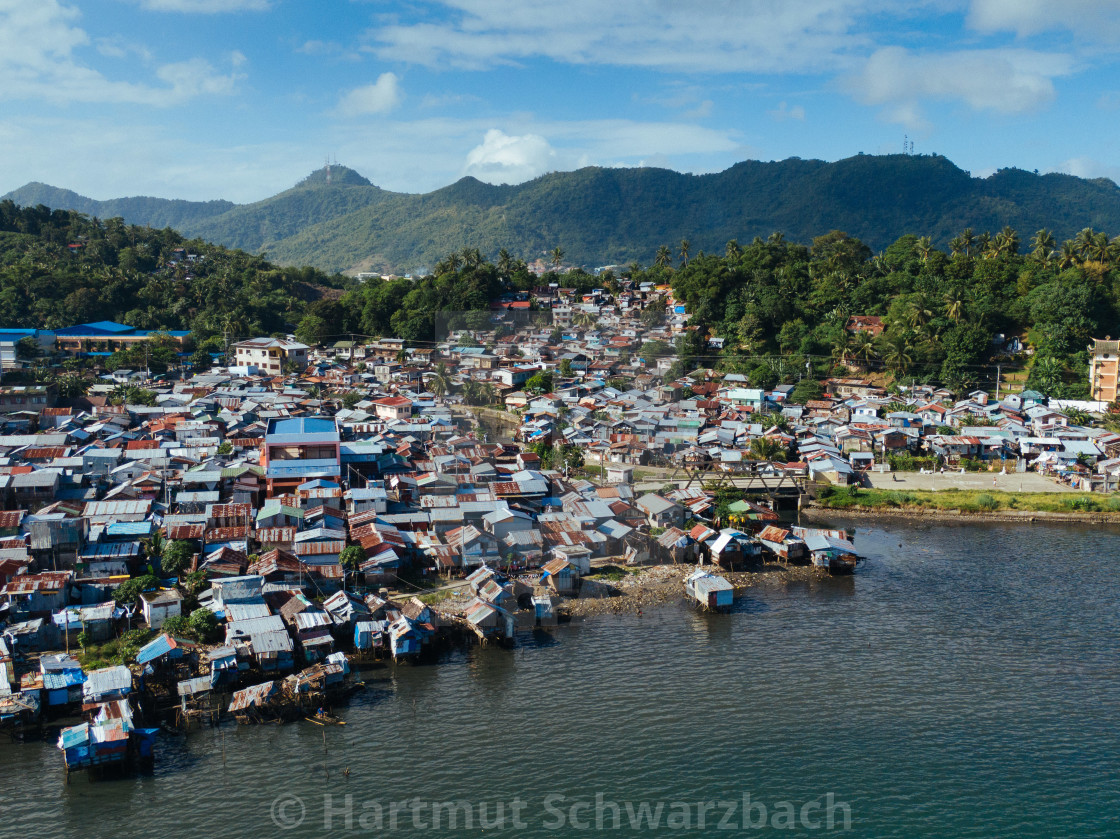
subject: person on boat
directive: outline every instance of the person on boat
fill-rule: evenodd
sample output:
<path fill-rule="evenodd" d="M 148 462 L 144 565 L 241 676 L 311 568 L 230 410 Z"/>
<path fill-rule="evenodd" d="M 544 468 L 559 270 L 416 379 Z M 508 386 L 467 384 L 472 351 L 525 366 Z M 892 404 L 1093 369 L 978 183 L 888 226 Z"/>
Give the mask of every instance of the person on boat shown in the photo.
<path fill-rule="evenodd" d="M 320 706 L 316 713 L 316 716 L 322 719 L 325 715 L 324 709 Z"/>

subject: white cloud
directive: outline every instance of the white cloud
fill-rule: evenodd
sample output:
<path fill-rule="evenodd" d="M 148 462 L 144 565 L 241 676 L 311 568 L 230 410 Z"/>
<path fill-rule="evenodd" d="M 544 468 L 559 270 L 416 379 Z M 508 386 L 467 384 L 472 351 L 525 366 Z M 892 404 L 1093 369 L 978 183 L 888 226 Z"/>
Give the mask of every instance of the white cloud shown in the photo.
<path fill-rule="evenodd" d="M 860 29 L 871 14 L 895 7 L 882 0 L 801 0 L 795 4 L 773 0 L 699 0 L 688 5 L 662 0 L 629 0 L 623 3 L 604 3 L 600 0 L 570 0 L 563 4 L 548 0 L 427 0 L 424 17 L 416 22 L 390 21 L 369 31 L 370 50 L 386 60 L 471 68 L 491 67 L 537 57 L 573 64 L 611 64 L 671 70 L 710 71 L 800 72 L 830 70 L 846 62 L 849 51 L 870 45 Z"/>
<path fill-rule="evenodd" d="M 157 76 L 171 87 L 167 94 L 180 101 L 202 95 L 219 95 L 231 93 L 238 79 L 243 77 L 236 74 L 226 75 L 216 74 L 213 67 L 205 60 L 197 58 L 186 61 L 164 65 L 157 69 Z"/>
<path fill-rule="evenodd" d="M 984 33 L 1011 31 L 1022 37 L 1040 34 L 1051 34 L 1056 30 L 1065 29 L 1086 40 L 1115 43 L 1120 36 L 1120 4 L 1112 0 L 973 0 L 967 20 L 969 27 Z"/>
<path fill-rule="evenodd" d="M 789 120 L 805 121 L 805 111 L 804 107 L 800 105 L 796 105 L 790 108 L 785 101 L 782 101 L 777 109 L 771 110 L 767 112 L 773 119 L 779 122 Z"/>
<path fill-rule="evenodd" d="M 210 64 L 200 58 L 158 67 L 155 75 L 168 85 L 164 87 L 134 82 L 114 81 L 82 62 L 76 52 L 90 43 L 89 35 L 71 23 L 80 15 L 75 9 L 61 5 L 57 0 L 38 0 L 33 5 L 12 0 L 0 0 L 0 99 L 35 99 L 58 103 L 74 102 L 121 103 L 161 106 L 175 104 L 199 94 L 230 93 L 240 76 L 218 74 Z"/>
<path fill-rule="evenodd" d="M 403 98 L 399 78 L 392 72 L 381 73 L 375 83 L 350 90 L 341 98 L 337 111 L 344 116 L 359 116 L 386 113 L 395 108 Z"/>
<path fill-rule="evenodd" d="M 271 0 L 139 0 L 140 7 L 148 10 L 163 12 L 192 13 L 211 14 L 244 11 L 261 11 L 268 10 L 271 6 Z"/>
<path fill-rule="evenodd" d="M 1011 114 L 1034 111 L 1051 102 L 1055 95 L 1053 79 L 1072 73 L 1072 62 L 1068 56 L 1024 50 L 979 50 L 932 54 L 917 54 L 900 47 L 887 47 L 872 53 L 860 73 L 845 78 L 843 85 L 858 99 L 866 104 L 883 106 L 886 119 L 917 129 L 926 127 L 921 112 L 920 103 L 929 100 L 947 102 L 962 101 L 975 110 Z"/>
<path fill-rule="evenodd" d="M 1120 166 L 1104 163 L 1089 157 L 1082 156 L 1069 159 L 1055 167 L 1052 171 L 1068 174 L 1087 179 L 1100 178 L 1107 178 L 1120 185 Z"/>
<path fill-rule="evenodd" d="M 638 122 L 627 120 L 541 120 L 526 116 L 495 121 L 488 117 L 462 120 L 444 117 L 404 121 L 385 121 L 379 125 L 377 143 L 371 146 L 367 128 L 359 123 L 331 125 L 329 145 L 340 161 L 354 168 L 383 188 L 413 192 L 438 189 L 467 174 L 492 182 L 519 182 L 552 171 L 566 171 L 585 166 L 635 166 L 650 160 L 672 160 L 674 169 L 697 172 L 725 168 L 755 150 L 746 150 L 732 129 L 717 129 L 675 122 Z"/>
<path fill-rule="evenodd" d="M 519 183 L 545 173 L 553 167 L 557 155 L 545 138 L 534 133 L 520 136 L 510 136 L 498 129 L 491 129 L 486 132 L 483 142 L 468 153 L 463 173 L 491 183 Z"/>

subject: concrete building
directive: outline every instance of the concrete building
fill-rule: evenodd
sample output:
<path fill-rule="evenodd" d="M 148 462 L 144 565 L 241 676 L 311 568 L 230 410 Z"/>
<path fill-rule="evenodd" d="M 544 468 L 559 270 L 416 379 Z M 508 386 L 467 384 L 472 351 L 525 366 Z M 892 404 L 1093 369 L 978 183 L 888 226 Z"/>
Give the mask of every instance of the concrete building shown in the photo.
<path fill-rule="evenodd" d="M 1110 403 L 1116 400 L 1120 370 L 1120 340 L 1111 340 L 1107 335 L 1105 339 L 1094 339 L 1093 345 L 1089 348 L 1091 353 L 1090 362 L 1089 379 L 1093 400 Z"/>
<path fill-rule="evenodd" d="M 299 485 L 317 478 L 337 478 L 341 475 L 340 436 L 335 419 L 316 417 L 270 419 L 261 456 L 261 464 L 265 469 L 269 497 L 294 492 Z"/>
<path fill-rule="evenodd" d="M 255 367 L 264 375 L 282 375 L 285 365 L 291 363 L 302 369 L 307 365 L 309 347 L 299 342 L 272 338 L 256 338 L 233 344 L 235 365 L 239 367 Z"/>

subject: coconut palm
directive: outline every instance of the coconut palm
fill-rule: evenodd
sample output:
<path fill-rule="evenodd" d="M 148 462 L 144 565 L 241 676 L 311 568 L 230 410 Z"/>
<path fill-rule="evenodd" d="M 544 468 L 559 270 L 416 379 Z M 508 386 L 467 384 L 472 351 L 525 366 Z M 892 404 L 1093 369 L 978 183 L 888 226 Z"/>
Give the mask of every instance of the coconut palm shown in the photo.
<path fill-rule="evenodd" d="M 852 335 L 846 329 L 837 334 L 832 343 L 832 358 L 834 363 L 843 364 L 847 356 L 852 343 Z"/>
<path fill-rule="evenodd" d="M 730 261 L 737 261 L 742 256 L 743 250 L 735 238 L 726 243 L 725 252 L 726 258 Z"/>
<path fill-rule="evenodd" d="M 505 248 L 501 248 L 498 255 L 497 266 L 500 275 L 504 278 L 508 278 L 512 274 L 514 262 L 510 254 Z"/>
<path fill-rule="evenodd" d="M 483 262 L 483 258 L 480 251 L 476 248 L 464 247 L 461 251 L 461 256 L 464 268 L 469 269 L 478 268 Z"/>
<path fill-rule="evenodd" d="M 563 249 L 558 246 L 551 251 L 551 257 L 553 268 L 558 271 L 561 266 L 565 254 Z"/>
<path fill-rule="evenodd" d="M 861 330 L 855 334 L 850 350 L 853 357 L 864 364 L 868 364 L 877 358 L 878 354 L 874 339 L 870 333 Z"/>
<path fill-rule="evenodd" d="M 1017 232 L 1009 226 L 1005 226 L 996 236 L 996 250 L 998 255 L 1014 255 L 1018 254 L 1020 244 L 1020 240 Z"/>
<path fill-rule="evenodd" d="M 1077 265 L 1080 261 L 1076 243 L 1071 240 L 1066 240 L 1062 245 L 1057 258 L 1058 269 L 1064 270 Z"/>
<path fill-rule="evenodd" d="M 665 245 L 661 245 L 656 252 L 655 261 L 655 265 L 666 269 L 670 264 L 672 258 L 670 249 Z"/>
<path fill-rule="evenodd" d="M 933 316 L 933 313 L 929 306 L 928 302 L 921 297 L 911 301 L 906 310 L 905 316 L 907 324 L 913 329 L 916 330 L 931 320 Z"/>
<path fill-rule="evenodd" d="M 785 454 L 785 450 L 779 441 L 771 437 L 762 436 L 752 439 L 750 443 L 749 449 L 751 456 L 755 459 L 763 461 L 772 461 L 783 458 Z"/>
<path fill-rule="evenodd" d="M 946 317 L 955 322 L 959 322 L 963 316 L 965 299 L 963 294 L 960 289 L 954 288 L 947 292 L 943 298 L 945 305 L 945 311 Z"/>
<path fill-rule="evenodd" d="M 985 258 L 992 256 L 992 238 L 990 233 L 986 231 L 977 237 L 976 242 L 976 252 Z"/>
<path fill-rule="evenodd" d="M 930 236 L 921 236 L 914 245 L 915 252 L 919 257 L 923 263 L 927 262 L 933 250 L 932 242 Z"/>
<path fill-rule="evenodd" d="M 961 245 L 961 251 L 965 257 L 972 256 L 975 251 L 977 239 L 971 227 L 964 229 L 960 235 Z"/>
<path fill-rule="evenodd" d="M 883 351 L 884 362 L 899 376 L 904 375 L 913 361 L 908 340 L 901 336 L 896 336 L 887 342 Z"/>
<path fill-rule="evenodd" d="M 679 255 L 681 259 L 682 265 L 687 265 L 690 251 L 690 241 L 687 239 L 682 239 L 679 246 Z"/>
<path fill-rule="evenodd" d="M 1090 258 L 1107 266 L 1110 263 L 1112 255 L 1112 245 L 1106 232 L 1100 232 L 1094 236 L 1089 250 Z"/>
<path fill-rule="evenodd" d="M 1039 262 L 1043 264 L 1047 264 L 1055 249 L 1055 241 L 1051 232 L 1046 229 L 1040 229 L 1032 239 L 1032 256 Z"/>
<path fill-rule="evenodd" d="M 445 364 L 441 361 L 436 367 L 428 382 L 428 389 L 436 396 L 441 398 L 447 394 L 451 388 L 451 379 Z"/>
<path fill-rule="evenodd" d="M 1079 257 L 1083 260 L 1091 257 L 1089 255 L 1091 251 L 1096 233 L 1092 228 L 1088 227 L 1081 230 L 1076 236 L 1073 241 Z"/>
<path fill-rule="evenodd" d="M 597 321 L 597 317 L 592 313 L 586 310 L 581 310 L 573 316 L 573 323 L 582 328 L 588 328 L 594 325 Z"/>

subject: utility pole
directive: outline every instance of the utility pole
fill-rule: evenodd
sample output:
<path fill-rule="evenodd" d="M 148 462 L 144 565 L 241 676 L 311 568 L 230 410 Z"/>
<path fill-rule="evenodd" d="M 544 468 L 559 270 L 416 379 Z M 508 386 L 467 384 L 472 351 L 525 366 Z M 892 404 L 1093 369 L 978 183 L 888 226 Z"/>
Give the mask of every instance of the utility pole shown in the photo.
<path fill-rule="evenodd" d="M 1001 365 L 997 363 L 997 372 L 995 392 L 995 397 L 997 402 L 1001 401 L 1000 400 L 1000 387 L 1001 369 Z"/>

